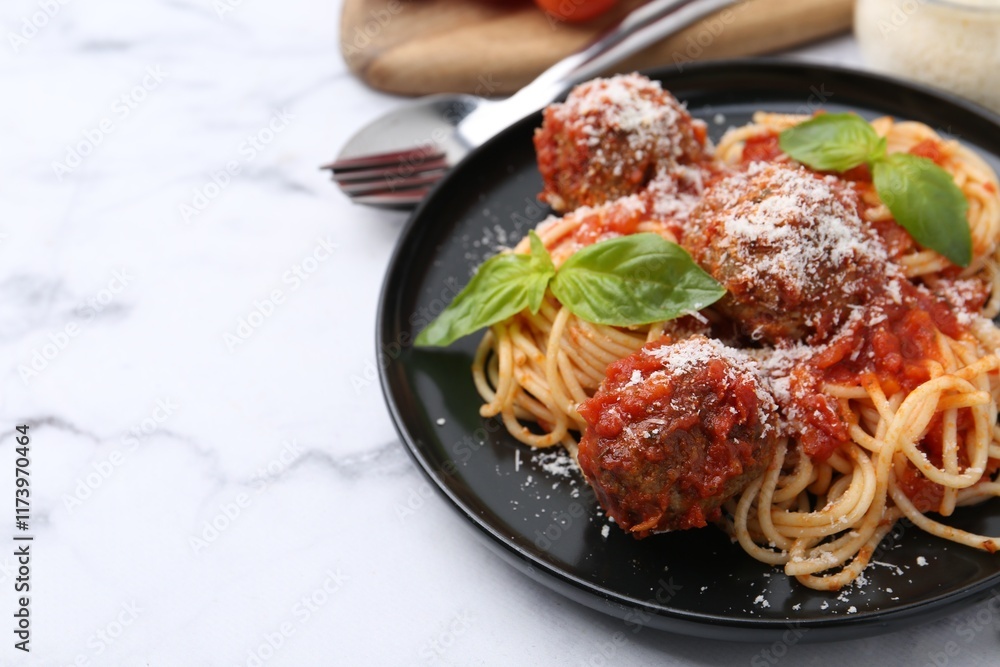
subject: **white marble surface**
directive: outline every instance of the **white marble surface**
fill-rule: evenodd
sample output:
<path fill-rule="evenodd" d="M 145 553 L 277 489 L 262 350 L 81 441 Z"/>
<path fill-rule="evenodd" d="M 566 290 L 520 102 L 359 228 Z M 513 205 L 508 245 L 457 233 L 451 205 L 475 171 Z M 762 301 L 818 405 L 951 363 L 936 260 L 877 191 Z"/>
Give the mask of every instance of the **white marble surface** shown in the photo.
<path fill-rule="evenodd" d="M 649 631 L 629 637 L 606 663 L 602 653 L 623 624 L 542 590 L 497 559 L 426 485 L 399 445 L 373 376 L 375 300 L 403 215 L 352 206 L 317 169 L 361 122 L 402 102 L 368 90 L 348 74 L 336 48 L 339 3 L 309 1 L 111 0 L 4 0 L 3 19 L 0 187 L 0 480 L 0 505 L 13 506 L 14 425 L 27 422 L 32 438 L 31 654 L 13 649 L 14 546 L 0 548 L 0 665 L 418 665 L 771 664 L 760 645 L 693 640 Z M 982 605 L 912 631 L 836 645 L 778 647 L 784 665 L 993 663 L 998 620 Z M 806 50 L 806 56 L 857 64 L 854 43 L 844 38 Z M 403 519 L 396 510 L 409 501 L 418 509 Z M 0 541 L 10 545 L 13 528 L 2 529 Z"/>

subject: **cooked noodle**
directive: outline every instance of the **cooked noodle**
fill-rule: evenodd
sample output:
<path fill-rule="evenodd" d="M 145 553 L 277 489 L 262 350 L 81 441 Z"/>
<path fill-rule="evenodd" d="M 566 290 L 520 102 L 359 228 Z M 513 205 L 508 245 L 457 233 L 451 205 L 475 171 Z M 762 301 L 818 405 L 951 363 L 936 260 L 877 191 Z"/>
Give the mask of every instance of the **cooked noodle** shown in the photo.
<path fill-rule="evenodd" d="M 970 315 L 964 334 L 957 339 L 935 330 L 937 354 L 925 360 L 930 379 L 905 392 L 873 371 L 848 384 L 828 383 L 822 390 L 836 401 L 850 436 L 825 460 L 812 460 L 792 438 L 783 440 L 765 473 L 727 503 L 724 523 L 748 554 L 765 563 L 783 566 L 786 573 L 812 589 L 835 590 L 853 581 L 869 563 L 881 540 L 903 516 L 927 532 L 945 539 L 992 552 L 1000 548 L 1000 538 L 969 534 L 929 517 L 918 505 L 947 518 L 957 506 L 978 503 L 1000 494 L 1000 483 L 990 480 L 1000 461 L 1000 431 L 997 414 L 1000 330 L 989 320 L 1000 313 L 1000 273 L 997 254 L 1000 235 L 1000 202 L 996 175 L 979 156 L 956 141 L 944 140 L 925 124 L 880 118 L 871 124 L 887 140 L 889 153 L 907 151 L 930 139 L 941 148 L 941 166 L 952 175 L 969 203 L 968 218 L 973 244 L 973 261 L 956 278 L 980 280 L 990 295 L 979 317 Z M 608 365 L 679 326 L 672 322 L 630 329 L 591 324 L 578 319 L 549 295 L 537 316 L 525 311 L 495 326 L 483 337 L 473 364 L 474 383 L 485 402 L 480 411 L 485 418 L 500 415 L 509 433 L 531 447 L 564 446 L 575 458 L 579 435 L 587 426 L 575 408 L 597 391 Z M 716 148 L 716 158 L 724 164 L 739 164 L 747 140 L 791 127 L 809 117 L 757 113 L 752 125 L 728 131 Z M 908 279 L 934 290 L 956 277 L 952 264 L 933 251 L 913 248 L 895 259 Z M 583 218 L 570 216 L 542 225 L 537 232 L 557 262 L 573 249 L 560 249 Z M 870 188 L 863 196 L 863 217 L 873 224 L 892 217 Z M 933 423 L 940 429 L 940 463 L 934 463 L 920 444 Z M 674 241 L 669 225 L 645 221 L 639 231 L 654 231 Z M 721 316 L 710 309 L 703 315 L 717 321 Z M 514 252 L 528 252 L 527 239 Z"/>

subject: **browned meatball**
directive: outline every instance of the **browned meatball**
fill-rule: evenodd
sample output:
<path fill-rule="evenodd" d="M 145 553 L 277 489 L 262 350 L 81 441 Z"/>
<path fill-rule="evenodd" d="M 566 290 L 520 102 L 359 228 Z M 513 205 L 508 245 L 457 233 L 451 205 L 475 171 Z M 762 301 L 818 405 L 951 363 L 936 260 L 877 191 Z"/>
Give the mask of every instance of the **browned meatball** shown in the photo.
<path fill-rule="evenodd" d="M 857 194 L 831 177 L 825 177 L 802 168 L 779 164 L 754 163 L 744 172 L 736 173 L 710 186 L 702 203 L 690 215 L 691 228 L 681 241 L 699 264 L 725 286 L 729 293 L 715 306 L 737 322 L 746 335 L 771 342 L 808 337 L 811 342 L 824 341 L 844 320 L 849 306 L 861 304 L 882 289 L 888 281 L 889 267 L 885 249 L 872 229 L 859 219 Z"/>
<path fill-rule="evenodd" d="M 606 377 L 596 394 L 577 409 L 588 424 L 579 447 L 579 464 L 605 510 L 625 530 L 640 538 L 656 532 L 699 527 L 719 518 L 722 504 L 763 473 L 778 441 L 776 404 L 756 365 L 745 353 L 701 335 L 672 344 L 666 338 L 650 343 L 636 353 L 610 365 Z"/>
<path fill-rule="evenodd" d="M 662 169 L 703 159 L 706 132 L 704 123 L 694 120 L 673 96 L 661 88 L 660 84 L 636 73 L 589 81 L 576 87 L 564 103 L 551 105 L 545 110 L 543 124 L 534 135 L 539 168 L 544 179 L 544 191 L 540 197 L 558 211 L 565 212 L 583 205 L 595 205 L 622 196 L 637 193 Z"/>

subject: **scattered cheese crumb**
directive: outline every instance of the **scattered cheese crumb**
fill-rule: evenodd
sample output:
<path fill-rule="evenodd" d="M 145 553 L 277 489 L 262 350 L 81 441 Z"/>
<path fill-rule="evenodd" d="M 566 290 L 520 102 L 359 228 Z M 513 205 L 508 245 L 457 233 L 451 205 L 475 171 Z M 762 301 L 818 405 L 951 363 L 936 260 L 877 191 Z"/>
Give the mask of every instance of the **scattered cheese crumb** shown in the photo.
<path fill-rule="evenodd" d="M 562 448 L 552 448 L 536 451 L 532 456 L 532 460 L 548 474 L 559 477 L 572 477 L 579 472 L 579 468 L 575 460 Z"/>

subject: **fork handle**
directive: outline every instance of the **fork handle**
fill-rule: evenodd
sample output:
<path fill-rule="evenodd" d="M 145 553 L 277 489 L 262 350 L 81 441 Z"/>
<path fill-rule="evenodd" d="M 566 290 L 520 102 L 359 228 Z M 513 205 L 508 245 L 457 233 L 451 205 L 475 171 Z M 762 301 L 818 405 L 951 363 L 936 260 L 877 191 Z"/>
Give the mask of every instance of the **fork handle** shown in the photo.
<path fill-rule="evenodd" d="M 709 15 L 745 0 L 653 0 L 634 10 L 583 49 L 560 60 L 515 94 L 502 101 L 484 104 L 462 121 L 458 129 L 460 137 L 471 147 L 480 145 L 516 120 L 540 109 L 560 96 L 573 84 L 593 78 L 617 63 L 664 38 L 677 33 Z"/>

